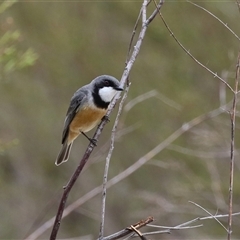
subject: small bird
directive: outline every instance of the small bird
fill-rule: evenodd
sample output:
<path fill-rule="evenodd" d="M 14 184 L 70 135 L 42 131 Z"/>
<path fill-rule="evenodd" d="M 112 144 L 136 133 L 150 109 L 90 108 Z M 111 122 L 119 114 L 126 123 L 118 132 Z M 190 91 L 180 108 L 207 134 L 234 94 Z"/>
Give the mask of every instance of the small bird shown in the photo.
<path fill-rule="evenodd" d="M 87 137 L 85 133 L 89 131 L 95 127 L 101 120 L 105 115 L 110 102 L 118 91 L 123 91 L 123 87 L 120 87 L 120 82 L 115 78 L 111 76 L 107 75 L 103 75 L 97 77 L 88 84 L 80 88 L 76 91 L 71 99 L 69 107 L 66 116 L 62 136 L 62 148 L 57 158 L 55 163 L 57 166 L 64 162 L 68 160 L 70 152 L 73 142 L 81 133 L 91 141 L 94 140 Z"/>

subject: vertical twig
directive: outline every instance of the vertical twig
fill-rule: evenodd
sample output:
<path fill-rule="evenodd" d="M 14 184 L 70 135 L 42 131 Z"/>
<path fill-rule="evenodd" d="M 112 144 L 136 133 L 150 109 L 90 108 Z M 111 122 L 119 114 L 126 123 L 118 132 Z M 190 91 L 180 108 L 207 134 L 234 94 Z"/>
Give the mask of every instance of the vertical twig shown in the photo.
<path fill-rule="evenodd" d="M 235 144 L 235 123 L 236 113 L 237 101 L 238 89 L 238 85 L 240 74 L 240 52 L 239 52 L 237 60 L 236 71 L 235 84 L 235 88 L 233 102 L 232 109 L 230 113 L 231 127 L 231 147 L 230 166 L 230 173 L 229 192 L 229 209 L 228 228 L 228 240 L 231 240 L 232 228 L 232 217 L 233 205 L 232 207 L 233 199 L 233 189 L 234 169 L 234 164 L 235 154 L 234 150 Z"/>
<path fill-rule="evenodd" d="M 143 0 L 143 3 L 140 12 L 136 21 L 130 41 L 127 57 L 126 64 L 126 68 L 123 74 L 121 82 L 122 84 L 125 75 L 127 77 L 126 78 L 124 84 L 124 86 L 127 81 L 127 87 L 123 98 L 120 104 L 119 110 L 116 118 L 112 132 L 111 139 L 110 149 L 107 157 L 105 167 L 103 181 L 102 202 L 101 222 L 100 225 L 99 239 L 102 239 L 104 235 L 105 210 L 106 204 L 106 195 L 107 185 L 108 177 L 107 179 L 110 161 L 114 147 L 115 137 L 115 133 L 118 123 L 121 112 L 122 112 L 123 104 L 127 96 L 128 91 L 130 86 L 129 83 L 128 78 L 125 74 L 126 69 L 128 68 L 129 64 L 132 65 L 132 61 L 135 61 L 137 55 L 139 51 L 148 26 L 157 14 L 157 13 L 163 4 L 163 0 L 161 0 L 154 11 L 151 16 L 147 20 L 147 6 L 151 2 L 147 0 Z M 135 46 L 130 59 L 129 58 L 132 46 L 132 44 L 136 31 L 141 15 L 142 17 L 142 26 L 140 31 L 138 40 Z"/>
<path fill-rule="evenodd" d="M 104 229 L 105 215 L 106 197 L 107 190 L 108 174 L 109 167 L 112 154 L 114 149 L 115 137 L 116 131 L 121 113 L 123 108 L 123 105 L 127 97 L 127 96 L 129 89 L 130 86 L 127 86 L 127 87 L 124 94 L 122 99 L 119 105 L 119 108 L 114 125 L 112 130 L 110 147 L 106 160 L 106 162 L 104 172 L 103 182 L 102 199 L 102 206 L 101 221 L 100 226 L 99 239 L 102 239 L 104 235 Z"/>

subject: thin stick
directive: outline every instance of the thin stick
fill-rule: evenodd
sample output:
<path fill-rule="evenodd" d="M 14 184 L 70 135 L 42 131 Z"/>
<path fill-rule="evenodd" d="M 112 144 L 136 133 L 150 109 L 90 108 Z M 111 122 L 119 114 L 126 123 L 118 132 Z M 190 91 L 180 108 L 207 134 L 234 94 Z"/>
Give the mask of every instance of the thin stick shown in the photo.
<path fill-rule="evenodd" d="M 127 86 L 125 92 L 121 101 L 119 105 L 119 108 L 114 125 L 112 130 L 110 147 L 106 160 L 106 162 L 104 172 L 103 182 L 102 199 L 102 206 L 101 221 L 100 226 L 99 239 L 102 239 L 104 235 L 104 229 L 105 215 L 106 197 L 107 189 L 108 173 L 111 157 L 114 149 L 115 137 L 116 131 L 121 113 L 122 113 L 123 105 L 127 97 L 127 96 L 129 89 L 130 86 Z"/>
<path fill-rule="evenodd" d="M 59 229 L 62 217 L 68 195 L 77 179 L 86 163 L 89 157 L 95 146 L 90 142 L 84 155 L 80 162 L 80 163 L 70 179 L 70 180 L 66 186 L 64 187 L 64 191 L 61 199 L 57 213 L 53 227 L 50 238 L 50 240 L 55 240 Z M 95 133 L 94 137 L 96 135 Z"/>
<path fill-rule="evenodd" d="M 131 52 L 133 40 L 136 33 L 136 30 L 138 26 L 140 20 L 141 14 L 142 16 L 142 11 L 143 7 L 141 7 L 140 11 L 138 16 L 134 27 L 133 30 L 130 40 L 130 42 L 127 55 L 126 60 L 126 66 L 129 60 L 129 57 Z M 152 0 L 148 0 L 147 5 L 148 6 L 151 1 Z"/>
<path fill-rule="evenodd" d="M 229 192 L 229 210 L 228 229 L 228 240 L 232 239 L 231 238 L 232 230 L 232 214 L 233 208 L 232 210 L 233 196 L 233 187 L 234 169 L 234 165 L 235 155 L 234 151 L 235 145 L 235 122 L 236 114 L 237 100 L 238 88 L 238 84 L 240 76 L 240 53 L 239 51 L 236 68 L 235 87 L 235 91 L 233 101 L 232 111 L 230 112 L 231 128 L 231 150 L 230 169 L 230 173 Z"/>
<path fill-rule="evenodd" d="M 226 227 L 213 215 L 207 210 L 198 204 L 194 202 L 190 201 L 188 201 L 198 207 L 207 213 L 213 218 L 227 231 L 228 231 Z"/>
<path fill-rule="evenodd" d="M 216 19 L 225 27 L 239 40 L 240 40 L 240 37 L 226 24 L 228 23 L 225 23 L 220 19 L 212 13 L 203 7 L 195 3 L 188 0 L 186 1 L 197 7 L 203 10 Z"/>
<path fill-rule="evenodd" d="M 133 225 L 131 225 L 131 226 L 124 229 L 118 232 L 103 238 L 102 240 L 113 240 L 121 238 L 133 233 L 134 231 L 139 229 L 145 226 L 151 222 L 153 221 L 153 217 L 149 216 L 151 217 L 146 218 L 148 219 L 142 220 Z M 98 240 L 100 240 L 99 238 Z"/>
<path fill-rule="evenodd" d="M 216 73 L 213 72 L 213 71 L 208 68 L 194 57 L 190 52 L 191 51 L 187 50 L 175 36 L 164 19 L 161 13 L 159 11 L 159 14 L 164 24 L 171 35 L 177 43 L 187 54 L 188 55 L 198 64 L 203 68 L 209 72 L 215 77 L 213 78 L 217 78 L 222 82 L 233 92 L 234 92 L 233 88 L 223 79 Z"/>
<path fill-rule="evenodd" d="M 123 108 L 123 104 L 127 96 L 128 91 L 129 89 L 129 85 L 128 85 L 123 98 L 120 104 L 117 116 L 114 125 L 112 132 L 110 149 L 107 157 L 105 166 L 103 182 L 102 200 L 102 204 L 101 221 L 100 226 L 99 239 L 102 239 L 104 234 L 105 211 L 106 201 L 107 180 L 107 178 L 110 161 L 114 147 L 115 137 L 115 133 L 119 120 L 119 118 Z M 127 57 L 127 61 L 128 61 L 129 56 L 133 40 L 136 30 L 137 27 L 140 20 L 140 16 L 142 16 L 142 28 L 139 35 L 139 40 L 141 35 L 142 30 L 145 30 L 144 34 L 142 38 L 142 40 L 144 36 L 147 28 L 150 23 L 153 20 L 157 13 L 156 9 L 151 16 L 151 20 L 150 22 L 148 18 L 148 23 L 147 20 L 147 7 L 150 1 L 144 0 L 143 4 L 134 27 L 133 33 L 130 42 Z M 161 0 L 157 6 L 157 9 L 160 9 L 163 3 Z M 127 65 L 130 62 L 126 62 L 126 66 Z"/>

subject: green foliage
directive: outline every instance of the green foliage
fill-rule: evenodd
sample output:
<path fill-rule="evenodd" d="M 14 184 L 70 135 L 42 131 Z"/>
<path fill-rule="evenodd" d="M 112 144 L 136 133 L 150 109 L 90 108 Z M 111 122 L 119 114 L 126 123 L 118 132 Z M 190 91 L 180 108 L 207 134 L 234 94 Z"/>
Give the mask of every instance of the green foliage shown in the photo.
<path fill-rule="evenodd" d="M 34 65 L 35 61 L 37 60 L 38 56 L 32 48 L 28 49 L 24 52 L 18 49 L 18 42 L 21 38 L 21 34 L 19 30 L 14 30 L 16 31 L 7 31 L 0 39 L 0 50 L 1 54 L 0 59 L 1 68 L 4 74 L 5 74 L 30 66 Z"/>
<path fill-rule="evenodd" d="M 6 0 L 2 2 L 0 6 L 0 14 L 4 12 L 5 11 L 15 3 L 19 0 L 12 0 L 10 1 Z"/>
<path fill-rule="evenodd" d="M 19 44 L 22 40 L 22 36 L 20 30 L 13 30 L 7 29 L 5 33 L 1 36 L 0 41 L 0 64 L 1 74 L 4 75 L 8 74 L 15 71 L 34 65 L 34 64 L 38 58 L 38 54 L 31 48 L 29 48 L 26 50 L 22 50 Z M 0 6 L 0 14 L 1 14 L 5 11 L 17 1 L 4 1 Z"/>

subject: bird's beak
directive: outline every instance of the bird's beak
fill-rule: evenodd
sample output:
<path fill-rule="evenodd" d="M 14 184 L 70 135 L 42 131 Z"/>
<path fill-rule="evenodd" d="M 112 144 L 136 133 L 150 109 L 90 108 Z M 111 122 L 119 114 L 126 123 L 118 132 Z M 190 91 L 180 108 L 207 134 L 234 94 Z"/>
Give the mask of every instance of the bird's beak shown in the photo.
<path fill-rule="evenodd" d="M 120 87 L 115 87 L 115 90 L 119 91 L 123 91 L 124 89 Z"/>

